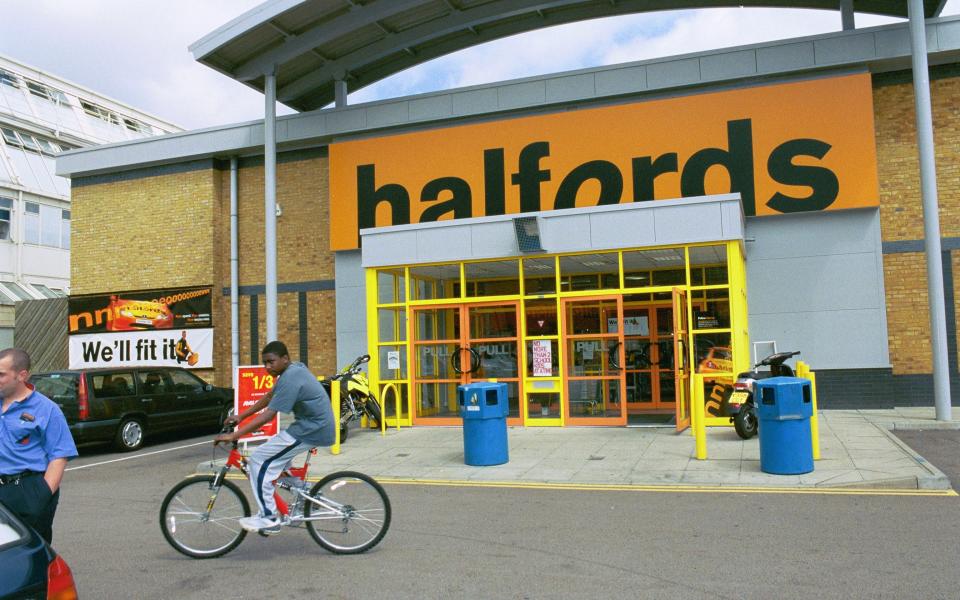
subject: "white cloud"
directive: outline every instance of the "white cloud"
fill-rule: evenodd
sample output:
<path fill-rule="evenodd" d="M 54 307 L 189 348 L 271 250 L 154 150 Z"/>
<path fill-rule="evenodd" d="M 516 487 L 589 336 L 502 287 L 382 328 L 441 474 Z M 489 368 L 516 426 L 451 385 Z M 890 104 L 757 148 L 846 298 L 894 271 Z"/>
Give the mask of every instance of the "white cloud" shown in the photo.
<path fill-rule="evenodd" d="M 263 95 L 193 60 L 187 46 L 242 13 L 260 4 L 263 0 L 168 0 L 148 3 L 125 0 L 34 0 L 28 1 L 0 0 L 5 33 L 0 38 L 0 53 L 91 88 L 110 97 L 191 129 L 263 118 Z M 624 62 L 838 30 L 841 17 L 834 11 L 732 8 L 689 11 L 666 11 L 582 22 L 518 35 L 454 53 L 400 73 L 349 96 L 352 103 L 613 63 Z M 891 21 L 858 13 L 858 28 Z M 948 0 L 943 15 L 960 14 L 960 0 Z"/>

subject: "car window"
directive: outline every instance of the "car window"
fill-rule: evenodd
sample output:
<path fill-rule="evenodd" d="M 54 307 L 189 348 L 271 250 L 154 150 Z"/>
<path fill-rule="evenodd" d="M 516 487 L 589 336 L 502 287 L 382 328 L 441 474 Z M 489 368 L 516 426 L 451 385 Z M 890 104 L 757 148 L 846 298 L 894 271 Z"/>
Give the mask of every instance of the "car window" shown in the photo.
<path fill-rule="evenodd" d="M 144 394 L 163 393 L 172 391 L 172 386 L 167 376 L 163 373 L 159 371 L 140 371 L 138 375 L 140 386 L 140 393 Z"/>
<path fill-rule="evenodd" d="M 0 507 L 0 547 L 4 547 L 8 544 L 14 544 L 22 542 L 26 537 L 21 527 L 15 522 L 10 514 Z"/>
<path fill-rule="evenodd" d="M 191 392 L 199 390 L 203 388 L 204 382 L 184 371 L 177 370 L 169 372 L 170 377 L 173 383 L 174 389 L 177 392 Z"/>
<path fill-rule="evenodd" d="M 74 373 L 52 373 L 50 374 L 40 374 L 31 376 L 30 382 L 34 384 L 36 390 L 45 396 L 55 401 L 70 400 L 75 400 L 77 396 L 78 385 L 79 381 L 79 375 Z"/>
<path fill-rule="evenodd" d="M 118 373 L 96 374 L 92 377 L 95 396 L 101 398 L 118 397 L 132 394 L 134 389 L 133 374 L 128 372 L 126 373 Z"/>

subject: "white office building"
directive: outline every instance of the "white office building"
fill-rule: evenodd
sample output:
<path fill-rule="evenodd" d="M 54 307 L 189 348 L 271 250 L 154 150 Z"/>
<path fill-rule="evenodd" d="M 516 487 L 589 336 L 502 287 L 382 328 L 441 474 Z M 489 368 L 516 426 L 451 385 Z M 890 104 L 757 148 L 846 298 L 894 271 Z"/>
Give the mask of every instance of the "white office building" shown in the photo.
<path fill-rule="evenodd" d="M 70 180 L 55 174 L 54 157 L 63 150 L 153 136 L 183 130 L 177 126 L 51 74 L 0 55 L 0 348 L 13 344 L 14 308 L 16 301 L 64 296 L 69 293 L 70 271 Z"/>

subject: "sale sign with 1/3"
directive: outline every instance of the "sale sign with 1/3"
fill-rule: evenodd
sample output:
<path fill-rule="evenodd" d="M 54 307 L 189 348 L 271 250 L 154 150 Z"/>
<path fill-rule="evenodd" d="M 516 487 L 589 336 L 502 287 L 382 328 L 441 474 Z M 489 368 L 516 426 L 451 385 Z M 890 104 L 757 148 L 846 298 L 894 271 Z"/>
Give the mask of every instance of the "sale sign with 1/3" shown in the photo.
<path fill-rule="evenodd" d="M 241 414 L 259 401 L 273 388 L 274 379 L 263 366 L 241 366 L 236 369 L 234 391 L 235 389 L 234 408 L 236 414 Z M 258 430 L 245 435 L 240 440 L 246 442 L 269 438 L 276 435 L 279 429 L 279 417 L 277 414 L 273 420 L 265 424 Z M 238 428 L 242 427 L 253 419 L 257 415 L 253 415 L 238 424 Z"/>

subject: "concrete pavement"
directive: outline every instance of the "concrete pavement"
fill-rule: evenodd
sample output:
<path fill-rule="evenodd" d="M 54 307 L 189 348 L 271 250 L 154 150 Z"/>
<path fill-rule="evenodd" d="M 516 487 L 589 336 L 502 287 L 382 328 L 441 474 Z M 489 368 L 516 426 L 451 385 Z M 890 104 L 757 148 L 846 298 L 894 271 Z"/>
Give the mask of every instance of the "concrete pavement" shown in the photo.
<path fill-rule="evenodd" d="M 322 449 L 316 460 L 315 475 L 336 470 L 357 470 L 387 481 L 432 482 L 457 482 L 465 485 L 501 483 L 513 485 L 600 486 L 647 486 L 729 488 L 853 489 L 950 490 L 949 478 L 889 432 L 897 429 L 960 428 L 960 421 L 936 422 L 933 407 L 884 410 L 826 410 L 819 413 L 821 459 L 815 462 L 814 471 L 803 475 L 772 475 L 760 471 L 758 438 L 742 441 L 731 427 L 708 428 L 707 460 L 696 460 L 693 436 L 688 432 L 678 434 L 669 428 L 584 428 L 508 428 L 509 461 L 502 465 L 481 467 L 464 465 L 462 429 L 458 427 L 419 427 L 387 430 L 385 436 L 374 430 L 353 430 L 337 456 Z"/>

